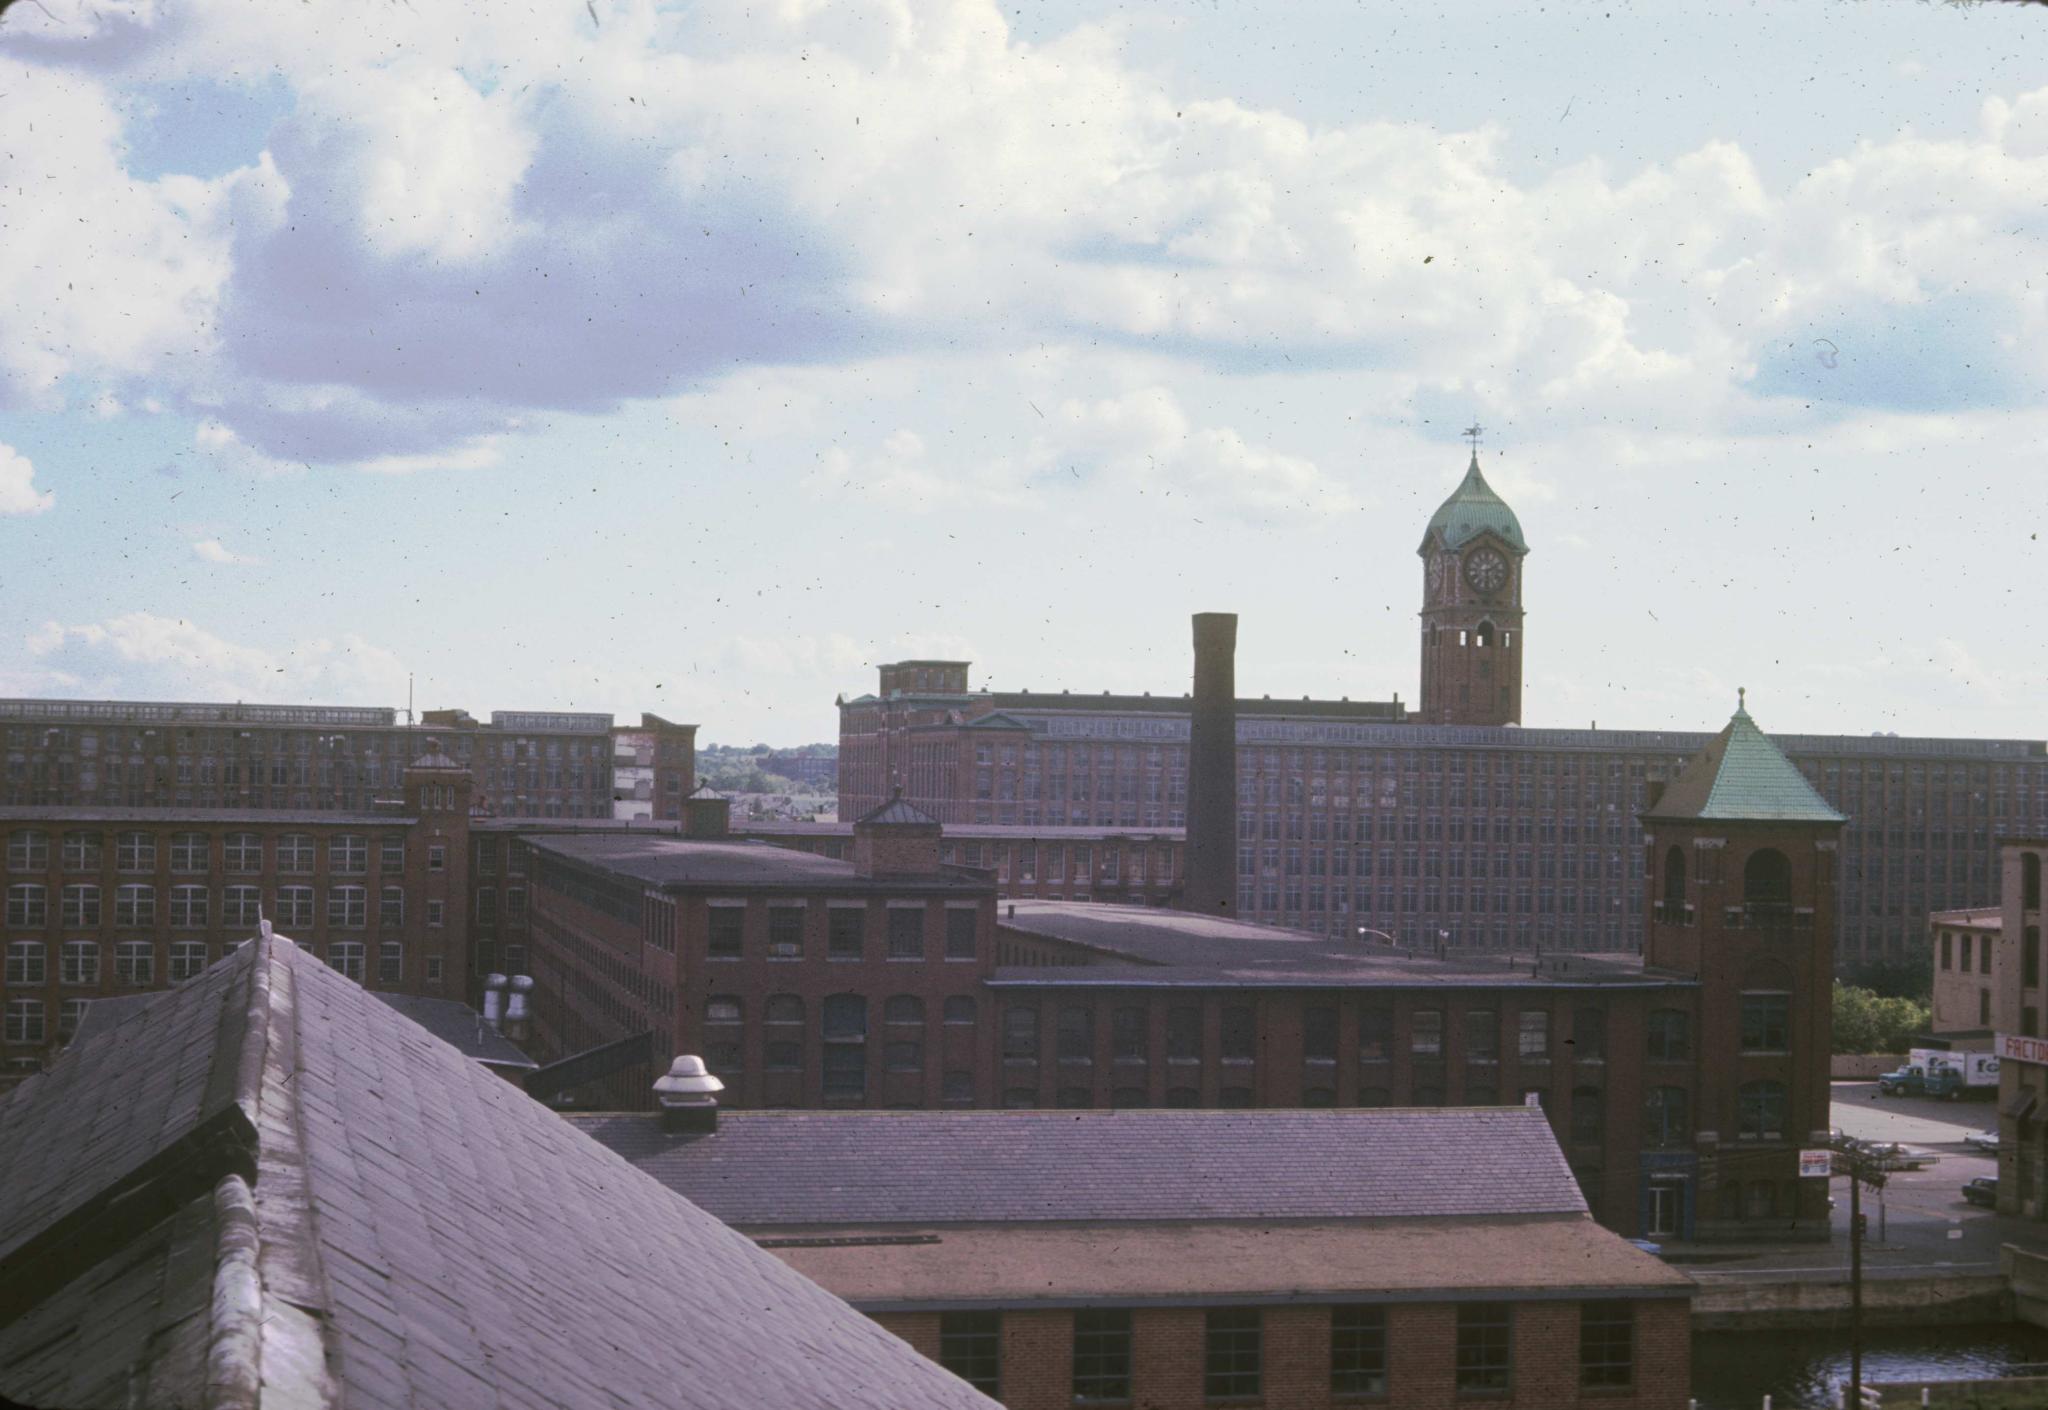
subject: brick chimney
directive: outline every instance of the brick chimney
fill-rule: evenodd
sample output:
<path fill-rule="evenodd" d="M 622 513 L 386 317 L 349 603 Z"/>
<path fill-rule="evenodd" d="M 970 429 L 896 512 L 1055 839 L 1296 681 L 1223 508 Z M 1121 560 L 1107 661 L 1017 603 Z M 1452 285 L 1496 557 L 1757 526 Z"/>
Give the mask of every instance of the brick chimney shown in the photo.
<path fill-rule="evenodd" d="M 1225 613 L 1198 613 L 1193 616 L 1194 665 L 1188 774 L 1184 908 L 1197 913 L 1227 917 L 1236 915 L 1237 891 L 1235 838 L 1236 730 L 1234 658 L 1238 617 Z"/>
<path fill-rule="evenodd" d="M 943 829 L 937 820 L 902 799 L 899 787 L 888 802 L 857 819 L 853 825 L 853 866 L 858 876 L 931 877 L 939 873 L 939 845 Z"/>

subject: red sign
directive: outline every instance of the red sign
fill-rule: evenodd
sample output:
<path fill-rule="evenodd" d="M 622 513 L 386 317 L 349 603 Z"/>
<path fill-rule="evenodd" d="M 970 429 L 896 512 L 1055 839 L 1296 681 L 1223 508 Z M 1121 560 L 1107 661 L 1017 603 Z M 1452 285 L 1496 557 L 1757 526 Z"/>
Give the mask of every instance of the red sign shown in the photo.
<path fill-rule="evenodd" d="M 2048 1066 L 2048 1039 L 2005 1034 L 1996 1035 L 1996 1051 L 2001 1060 L 2010 1060 Z"/>

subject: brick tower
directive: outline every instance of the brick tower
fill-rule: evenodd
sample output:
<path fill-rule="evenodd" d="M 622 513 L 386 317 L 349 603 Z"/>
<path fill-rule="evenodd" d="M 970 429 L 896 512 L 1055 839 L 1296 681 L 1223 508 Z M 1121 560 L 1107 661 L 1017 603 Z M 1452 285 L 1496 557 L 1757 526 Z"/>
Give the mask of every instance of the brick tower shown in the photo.
<path fill-rule="evenodd" d="M 1523 562 L 1529 550 L 1515 513 L 1490 487 L 1481 472 L 1475 447 L 1464 480 L 1431 518 L 1418 552 L 1424 563 L 1424 599 L 1421 614 L 1421 679 L 1419 721 L 1427 723 L 1490 725 L 1521 723 L 1523 624 Z"/>
<path fill-rule="evenodd" d="M 1728 725 L 1652 798 L 1641 818 L 1646 844 L 1646 966 L 1698 979 L 1699 995 L 1689 1034 L 1665 1033 L 1652 1042 L 1652 1084 L 1661 1092 L 1691 1091 L 1690 1112 L 1692 1190 L 1687 1193 L 1699 1238 L 1828 1236 L 1827 1180 L 1798 1177 L 1798 1150 L 1828 1145 L 1832 982 L 1839 833 L 1844 821 L 1740 706 Z"/>

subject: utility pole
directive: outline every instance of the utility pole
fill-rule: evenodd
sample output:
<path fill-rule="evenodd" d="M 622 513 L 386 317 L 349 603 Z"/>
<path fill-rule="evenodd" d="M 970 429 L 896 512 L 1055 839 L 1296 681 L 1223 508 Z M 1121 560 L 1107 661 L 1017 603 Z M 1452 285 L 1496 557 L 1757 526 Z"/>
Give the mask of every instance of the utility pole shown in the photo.
<path fill-rule="evenodd" d="M 1860 1195 L 1861 1184 L 1860 1171 L 1851 1168 L 1851 1272 L 1852 1294 L 1850 1352 L 1850 1392 L 1845 1403 L 1860 1409 L 1862 1402 L 1862 1248 L 1863 1234 Z"/>

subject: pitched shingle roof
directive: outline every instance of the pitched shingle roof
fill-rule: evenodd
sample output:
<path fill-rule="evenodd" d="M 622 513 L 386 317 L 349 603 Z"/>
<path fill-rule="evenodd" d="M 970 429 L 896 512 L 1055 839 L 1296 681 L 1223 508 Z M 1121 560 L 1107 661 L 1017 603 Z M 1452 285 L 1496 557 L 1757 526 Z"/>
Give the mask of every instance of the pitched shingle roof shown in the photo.
<path fill-rule="evenodd" d="M 566 1119 L 707 1211 L 737 1226 L 1411 1218 L 1471 1215 L 1584 1213 L 1587 1207 L 1540 1109 L 1513 1109 L 737 1112 L 723 1114 L 715 1134 L 671 1134 L 653 1116 L 591 1114 Z"/>
<path fill-rule="evenodd" d="M 991 1407 L 991 1402 L 347 980 L 282 938 L 252 941 L 193 981 L 67 1049 L 56 1065 L 0 1101 L 0 1396 L 36 1405 L 199 1405 L 323 1407 L 758 1406 Z"/>
<path fill-rule="evenodd" d="M 899 791 L 888 801 L 855 819 L 855 826 L 908 826 L 937 828 L 941 825 L 934 817 L 902 799 Z"/>
<path fill-rule="evenodd" d="M 1845 816 L 1828 804 L 1771 739 L 1760 730 L 1741 705 L 1726 727 L 1699 751 L 1643 815 L 1646 819 L 1842 823 Z"/>

